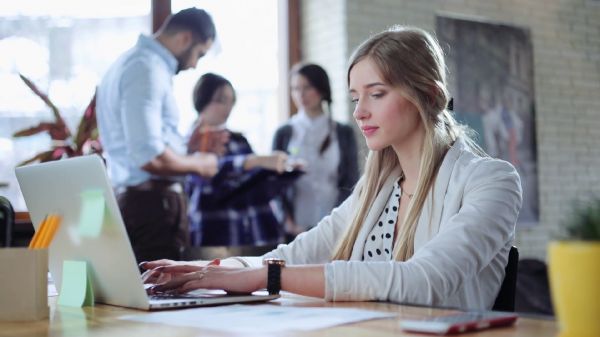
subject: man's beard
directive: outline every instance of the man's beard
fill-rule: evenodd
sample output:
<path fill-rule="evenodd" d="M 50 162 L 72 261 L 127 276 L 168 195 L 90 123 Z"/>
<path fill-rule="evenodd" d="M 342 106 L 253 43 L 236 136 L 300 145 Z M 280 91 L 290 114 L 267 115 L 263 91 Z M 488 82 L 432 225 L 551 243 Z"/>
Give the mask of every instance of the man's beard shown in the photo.
<path fill-rule="evenodd" d="M 193 46 L 190 46 L 190 47 L 180 54 L 181 55 L 176 56 L 176 58 L 178 62 L 177 67 L 176 74 L 183 70 L 186 70 L 187 64 L 190 58 L 192 52 Z"/>

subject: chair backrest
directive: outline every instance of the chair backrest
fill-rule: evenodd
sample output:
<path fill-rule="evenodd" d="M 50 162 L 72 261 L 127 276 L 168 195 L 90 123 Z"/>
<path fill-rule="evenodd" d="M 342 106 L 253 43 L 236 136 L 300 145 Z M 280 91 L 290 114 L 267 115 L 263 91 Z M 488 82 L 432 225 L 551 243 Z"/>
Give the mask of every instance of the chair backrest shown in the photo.
<path fill-rule="evenodd" d="M 518 263 L 519 255 L 517 247 L 512 246 L 509 252 L 508 261 L 505 270 L 505 277 L 501 285 L 500 290 L 493 306 L 492 310 L 514 312 L 515 308 L 515 301 L 517 277 Z"/>
<path fill-rule="evenodd" d="M 12 237 L 14 224 L 14 211 L 12 205 L 8 199 L 4 197 L 0 196 L 0 246 L 6 247 L 10 247 L 12 241 Z"/>

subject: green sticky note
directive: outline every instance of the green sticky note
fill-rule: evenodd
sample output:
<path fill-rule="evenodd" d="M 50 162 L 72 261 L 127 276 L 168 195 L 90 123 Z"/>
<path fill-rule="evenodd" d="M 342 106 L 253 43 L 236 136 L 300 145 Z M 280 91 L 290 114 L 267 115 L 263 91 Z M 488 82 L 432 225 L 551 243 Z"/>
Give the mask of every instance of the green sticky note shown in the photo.
<path fill-rule="evenodd" d="M 58 301 L 58 305 L 65 306 L 79 307 L 86 306 L 94 306 L 94 295 L 87 262 L 83 261 L 79 261 L 65 260 L 63 264 L 62 283 Z"/>
<path fill-rule="evenodd" d="M 80 234 L 85 237 L 96 237 L 100 234 L 104 220 L 105 200 L 102 190 L 90 190 L 82 193 L 81 196 L 81 204 L 79 228 Z"/>

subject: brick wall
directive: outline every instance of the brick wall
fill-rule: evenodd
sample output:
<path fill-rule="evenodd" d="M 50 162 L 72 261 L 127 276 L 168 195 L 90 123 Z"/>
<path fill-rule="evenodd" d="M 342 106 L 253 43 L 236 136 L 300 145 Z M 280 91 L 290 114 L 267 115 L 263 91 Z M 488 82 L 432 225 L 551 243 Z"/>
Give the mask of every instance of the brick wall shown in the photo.
<path fill-rule="evenodd" d="M 344 122 L 349 121 L 348 109 L 347 90 L 345 78 L 348 45 L 346 27 L 345 1 L 335 0 L 324 0 L 322 1 L 303 1 L 301 8 L 301 19 L 302 57 L 304 61 L 316 63 L 324 67 L 330 77 L 332 89 L 332 112 L 335 119 Z M 309 17 L 309 22 L 305 21 Z"/>
<path fill-rule="evenodd" d="M 561 222 L 567 216 L 573 200 L 600 194 L 600 0 L 453 0 L 444 1 L 428 0 L 303 0 L 302 5 L 302 49 L 304 59 L 322 64 L 329 72 L 333 85 L 335 105 L 334 118 L 344 121 L 352 121 L 346 86 L 346 63 L 353 49 L 367 37 L 394 24 L 414 25 L 435 33 L 435 15 L 441 15 L 496 22 L 529 28 L 533 45 L 540 213 L 540 224 L 532 229 L 520 229 L 517 234 L 517 241 L 522 257 L 533 257 L 545 259 L 547 242 L 558 230 Z"/>

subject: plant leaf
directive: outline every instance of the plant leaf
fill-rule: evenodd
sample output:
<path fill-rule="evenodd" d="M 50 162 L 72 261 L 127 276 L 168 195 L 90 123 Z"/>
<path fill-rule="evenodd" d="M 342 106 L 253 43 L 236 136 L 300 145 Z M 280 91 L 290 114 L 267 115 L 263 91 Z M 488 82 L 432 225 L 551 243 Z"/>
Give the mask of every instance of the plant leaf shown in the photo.
<path fill-rule="evenodd" d="M 82 155 L 84 151 L 84 147 L 87 141 L 97 139 L 97 131 L 96 108 L 96 94 L 95 92 L 83 115 L 80 121 L 75 139 L 75 151 L 80 155 Z"/>
<path fill-rule="evenodd" d="M 581 240 L 600 241 L 600 199 L 595 199 L 581 203 L 575 206 L 572 215 L 566 220 L 565 225 L 566 234 L 565 239 L 570 240 Z"/>
<path fill-rule="evenodd" d="M 46 94 L 43 93 L 33 82 L 23 75 L 19 73 L 20 77 L 23 81 L 33 92 L 35 94 L 42 99 L 47 106 L 51 109 L 54 115 L 57 124 L 66 127 L 67 135 L 70 136 L 70 132 L 66 126 L 58 108 L 56 107 Z"/>
<path fill-rule="evenodd" d="M 41 132 L 48 131 L 49 129 L 50 128 L 46 125 L 42 125 L 45 123 L 41 123 L 36 126 L 25 129 L 15 132 L 12 136 L 17 138 L 20 137 L 30 136 Z"/>
<path fill-rule="evenodd" d="M 17 166 L 22 166 L 37 161 L 44 162 L 49 161 L 53 154 L 54 150 L 49 150 L 51 151 L 47 151 L 39 153 L 33 157 L 29 159 L 23 161 L 18 164 Z"/>

